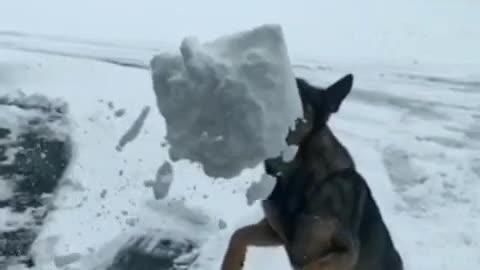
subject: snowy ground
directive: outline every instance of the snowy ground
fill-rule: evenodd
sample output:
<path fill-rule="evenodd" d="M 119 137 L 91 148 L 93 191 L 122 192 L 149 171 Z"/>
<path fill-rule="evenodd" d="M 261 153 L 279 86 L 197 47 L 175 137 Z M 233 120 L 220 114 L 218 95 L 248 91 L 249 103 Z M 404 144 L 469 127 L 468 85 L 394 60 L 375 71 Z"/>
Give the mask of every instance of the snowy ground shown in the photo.
<path fill-rule="evenodd" d="M 55 269 L 53 257 L 80 253 L 81 259 L 65 269 L 92 269 L 112 256 L 130 233 L 150 229 L 174 230 L 196 239 L 202 246 L 197 263 L 198 269 L 217 269 L 231 230 L 260 216 L 258 202 L 248 207 L 245 193 L 251 183 L 259 178 L 262 168 L 247 170 L 240 176 L 229 180 L 207 178 L 196 165 L 185 162 L 173 163 L 175 178 L 166 200 L 155 201 L 152 189 L 143 182 L 154 179 L 156 171 L 168 158 L 162 139 L 165 133 L 164 123 L 156 107 L 148 64 L 152 54 L 177 47 L 178 39 L 197 30 L 182 21 L 177 32 L 164 26 L 145 27 L 152 18 L 126 22 L 144 10 L 149 10 L 146 17 L 155 15 L 151 9 L 136 6 L 128 15 L 124 9 L 110 16 L 127 32 L 134 33 L 137 26 L 151 33 L 158 27 L 155 38 L 149 39 L 152 34 L 116 36 L 108 31 L 117 28 L 103 21 L 98 27 L 80 24 L 90 7 L 87 3 L 76 14 L 73 7 L 53 1 L 65 13 L 54 12 L 50 19 L 37 24 L 24 22 L 30 16 L 39 19 L 35 3 L 21 13 L 22 3 L 4 5 L 1 29 L 18 31 L 0 33 L 0 96 L 19 89 L 28 94 L 39 93 L 51 97 L 60 97 L 68 103 L 74 154 L 65 181 L 70 184 L 60 186 L 54 197 L 55 210 L 50 213 L 33 247 L 38 264 L 37 269 Z M 286 22 L 286 34 L 296 73 L 320 85 L 327 85 L 349 71 L 357 76 L 353 91 L 339 114 L 332 119 L 332 127 L 354 156 L 360 170 L 369 182 L 408 270 L 475 269 L 480 267 L 480 83 L 480 61 L 476 48 L 480 47 L 480 32 L 474 29 L 474 10 L 480 7 L 471 1 L 463 1 L 448 6 L 445 1 L 439 1 L 432 11 L 423 13 L 428 6 L 420 3 L 409 14 L 426 23 L 417 29 L 415 22 L 395 23 L 378 15 L 370 17 L 358 26 L 351 20 L 345 22 L 324 11 L 315 25 L 333 20 L 338 29 L 322 36 L 329 41 L 316 55 L 312 47 L 325 42 L 311 40 L 298 32 L 313 31 L 316 12 L 310 11 L 306 19 Z M 245 269 L 264 269 L 272 263 L 271 256 L 276 256 L 274 269 L 289 269 L 281 249 L 252 249 Z M 254 9 L 250 23 L 234 24 L 245 18 L 232 17 L 232 23 L 206 31 L 205 22 L 198 26 L 201 38 L 208 38 L 263 22 L 262 13 Z M 139 135 L 119 151 L 116 146 L 147 105 L 150 109 Z M 288 16 L 283 5 L 278 13 L 267 13 L 265 21 L 277 21 Z M 108 5 L 102 3 L 91 15 L 97 19 L 108 10 Z M 342 30 L 359 30 L 365 26 L 365 38 L 359 31 L 352 40 Z M 446 30 L 441 15 L 455 16 L 456 20 L 447 20 L 452 29 Z M 367 30 L 375 25 L 375 19 L 386 20 L 385 26 Z M 348 54 L 338 58 L 328 55 L 336 49 Z M 345 15 L 360 20 L 351 7 Z M 398 8 L 408 11 L 408 4 L 397 4 Z M 188 11 L 187 15 L 200 19 L 201 15 Z M 338 13 L 344 6 L 330 7 Z M 54 19 L 65 20 L 65 24 L 54 23 Z M 51 34 L 30 36 L 29 32 Z M 368 38 L 376 37 L 369 48 Z M 307 12 L 296 7 L 294 13 Z M 145 1 L 147 8 L 154 4 Z"/>

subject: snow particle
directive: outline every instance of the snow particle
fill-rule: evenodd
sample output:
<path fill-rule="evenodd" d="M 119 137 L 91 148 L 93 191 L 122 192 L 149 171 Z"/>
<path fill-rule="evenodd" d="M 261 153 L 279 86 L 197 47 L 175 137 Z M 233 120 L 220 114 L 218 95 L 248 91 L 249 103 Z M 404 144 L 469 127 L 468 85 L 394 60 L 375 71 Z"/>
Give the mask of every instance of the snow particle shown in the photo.
<path fill-rule="evenodd" d="M 144 186 L 150 188 L 151 188 L 155 185 L 155 181 L 151 180 L 145 180 L 144 182 Z"/>
<path fill-rule="evenodd" d="M 100 196 L 103 200 L 105 198 L 107 194 L 107 190 L 105 189 L 103 189 L 100 195 Z"/>
<path fill-rule="evenodd" d="M 114 112 L 115 117 L 121 117 L 125 115 L 126 111 L 125 109 L 119 109 Z"/>
<path fill-rule="evenodd" d="M 127 218 L 125 221 L 126 224 L 132 227 L 136 226 L 136 225 L 138 222 L 139 221 L 138 218 L 129 217 L 131 218 Z"/>
<path fill-rule="evenodd" d="M 220 219 L 218 225 L 219 229 L 222 230 L 226 228 L 227 227 L 227 223 L 222 219 Z"/>

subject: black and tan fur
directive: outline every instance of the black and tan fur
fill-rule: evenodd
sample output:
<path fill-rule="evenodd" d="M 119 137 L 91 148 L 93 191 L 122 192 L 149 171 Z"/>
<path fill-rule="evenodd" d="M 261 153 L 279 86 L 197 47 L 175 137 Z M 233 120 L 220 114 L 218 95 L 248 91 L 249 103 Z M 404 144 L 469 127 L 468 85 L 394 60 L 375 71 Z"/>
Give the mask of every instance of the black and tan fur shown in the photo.
<path fill-rule="evenodd" d="M 347 75 L 326 89 L 319 89 L 297 77 L 297 85 L 303 106 L 305 121 L 298 121 L 295 130 L 291 130 L 287 137 L 287 143 L 298 145 L 298 150 L 294 159 L 287 163 L 278 158 L 265 160 L 265 171 L 277 179 L 277 184 L 268 198 L 261 203 L 266 217 L 257 223 L 238 229 L 232 236 L 222 264 L 221 270 L 242 270 L 248 246 L 284 246 L 293 269 L 328 270 L 402 270 L 403 266 L 401 258 L 394 245 L 387 227 L 383 221 L 380 211 L 364 178 L 356 171 L 354 162 L 347 150 L 337 139 L 327 125 L 330 115 L 338 111 L 341 103 L 351 90 L 353 82 L 353 75 Z"/>

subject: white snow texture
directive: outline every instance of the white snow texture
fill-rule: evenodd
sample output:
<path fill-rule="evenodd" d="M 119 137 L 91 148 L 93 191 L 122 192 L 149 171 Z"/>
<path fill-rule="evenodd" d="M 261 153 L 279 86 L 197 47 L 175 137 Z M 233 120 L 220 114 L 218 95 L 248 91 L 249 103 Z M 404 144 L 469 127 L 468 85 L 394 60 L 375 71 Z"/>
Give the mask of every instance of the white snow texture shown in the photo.
<path fill-rule="evenodd" d="M 373 0 L 305 1 L 245 0 L 161 1 L 147 0 L 131 1 L 95 0 L 73 1 L 54 0 L 32 1 L 0 1 L 0 96 L 7 95 L 16 100 L 15 91 L 20 89 L 28 96 L 39 94 L 51 98 L 60 97 L 68 103 L 70 125 L 66 131 L 72 138 L 74 149 L 71 164 L 61 185 L 52 197 L 52 208 L 31 250 L 36 265 L 33 270 L 106 270 L 131 236 L 148 234 L 176 236 L 194 240 L 199 246 L 199 257 L 191 269 L 205 270 L 218 269 L 233 231 L 241 226 L 257 222 L 263 217 L 258 199 L 264 195 L 267 181 L 260 181 L 263 166 L 245 170 L 238 176 L 227 181 L 206 176 L 199 166 L 186 160 L 172 162 L 162 140 L 167 132 L 166 119 L 157 110 L 151 111 L 122 150 L 116 151 L 118 143 L 138 121 L 138 111 L 157 106 L 157 97 L 152 89 L 151 58 L 159 53 L 176 52 L 184 36 L 193 35 L 207 41 L 223 35 L 267 23 L 281 24 L 295 74 L 320 87 L 328 86 L 346 73 L 354 73 L 354 88 L 340 110 L 329 122 L 331 128 L 355 159 L 358 170 L 365 176 L 405 264 L 405 270 L 437 270 L 480 269 L 480 53 L 479 1 L 466 0 L 384 1 Z M 270 269 L 291 270 L 283 248 L 252 248 L 248 250 L 244 270 Z M 10 137 L 15 139 L 23 127 L 19 125 L 33 113 L 13 108 L 0 109 L 0 125 L 12 127 Z M 165 198 L 156 201 L 152 190 L 159 167 L 164 162 L 170 162 L 174 176 Z M 3 208 L 0 212 L 0 231 L 17 230 L 4 221 L 22 225 L 32 221 Z M 13 191 L 9 179 L 0 179 L 0 197 L 10 197 Z M 116 117 L 108 101 L 125 110 L 123 117 Z M 4 155 L 9 163 L 15 152 L 8 149 Z M 206 46 L 199 46 L 202 55 L 211 53 Z M 69 265 L 57 269 L 58 260 Z M 183 65 L 183 58 L 177 57 L 178 66 Z M 79 253 L 83 258 L 72 262 Z M 27 269 L 11 267 L 7 270 Z"/>
<path fill-rule="evenodd" d="M 169 54 L 156 55 L 151 62 L 153 77 L 153 83 L 159 109 L 167 124 L 167 140 L 170 144 L 170 156 L 173 160 L 186 159 L 201 163 L 204 171 L 208 176 L 229 178 L 239 175 L 243 169 L 255 167 L 267 157 L 276 156 L 286 148 L 285 137 L 290 125 L 301 116 L 301 107 L 282 31 L 280 25 L 264 25 L 251 30 L 223 37 L 202 45 L 193 37 L 184 39 L 180 47 L 181 55 Z"/>

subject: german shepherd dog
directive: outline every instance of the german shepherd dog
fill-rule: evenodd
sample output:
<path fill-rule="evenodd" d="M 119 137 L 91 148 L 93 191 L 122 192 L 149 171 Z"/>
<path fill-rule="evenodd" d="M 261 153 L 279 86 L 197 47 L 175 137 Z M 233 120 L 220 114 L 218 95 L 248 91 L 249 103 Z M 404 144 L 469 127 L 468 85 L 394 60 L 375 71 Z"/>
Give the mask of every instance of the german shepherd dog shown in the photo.
<path fill-rule="evenodd" d="M 337 139 L 327 125 L 330 115 L 338 111 L 342 102 L 351 90 L 353 83 L 353 75 L 349 74 L 324 90 L 313 86 L 303 79 L 296 77 L 296 81 L 304 112 L 304 120 L 297 120 L 295 130 L 290 130 L 286 138 L 287 144 L 299 146 L 293 161 L 286 162 L 280 157 L 267 159 L 264 163 L 266 173 L 276 178 L 277 183 L 268 198 L 262 201 L 265 217 L 257 223 L 243 227 L 235 231 L 231 237 L 221 268 L 223 270 L 242 270 L 248 246 L 284 246 L 293 269 L 328 270 L 403 270 L 403 262 L 393 243 L 389 231 L 382 218 L 380 211 L 364 178 L 356 171 L 354 162 L 348 151 Z"/>

